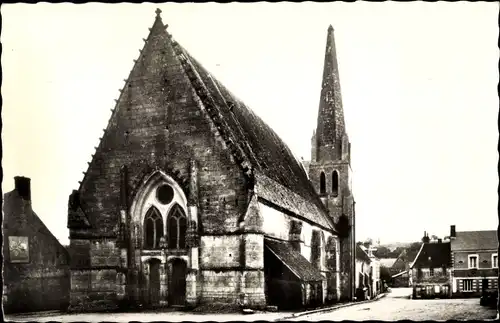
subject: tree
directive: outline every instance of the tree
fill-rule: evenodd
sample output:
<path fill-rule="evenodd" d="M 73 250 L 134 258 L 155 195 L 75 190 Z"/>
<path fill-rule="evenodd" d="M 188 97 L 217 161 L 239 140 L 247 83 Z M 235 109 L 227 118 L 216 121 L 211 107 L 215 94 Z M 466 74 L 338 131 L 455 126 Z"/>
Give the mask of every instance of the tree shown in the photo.
<path fill-rule="evenodd" d="M 374 255 L 378 258 L 390 258 L 391 252 L 389 248 L 382 246 L 381 246 L 377 248 L 377 249 L 374 253 Z"/>

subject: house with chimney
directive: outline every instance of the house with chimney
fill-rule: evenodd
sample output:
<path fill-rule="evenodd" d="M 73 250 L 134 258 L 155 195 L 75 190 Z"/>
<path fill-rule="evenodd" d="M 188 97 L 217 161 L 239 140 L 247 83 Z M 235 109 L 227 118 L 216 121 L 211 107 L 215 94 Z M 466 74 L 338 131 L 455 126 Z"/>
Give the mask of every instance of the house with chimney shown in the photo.
<path fill-rule="evenodd" d="M 450 242 L 444 242 L 440 239 L 431 242 L 426 232 L 424 233 L 423 242 L 421 248 L 410 266 L 411 272 L 411 282 L 413 290 L 412 296 L 414 299 L 425 298 L 448 298 L 452 296 L 451 291 L 451 277 L 452 265 L 450 253 Z"/>
<path fill-rule="evenodd" d="M 269 126 L 210 73 L 172 36 L 158 11 L 148 37 L 126 81 L 83 179 L 69 197 L 68 211 L 71 257 L 70 310 L 112 309 L 121 306 L 128 308 L 189 307 L 218 303 L 258 308 L 272 305 L 281 308 L 299 308 L 353 299 L 355 288 L 355 224 L 354 199 L 351 189 L 351 145 L 345 128 L 333 26 L 328 27 L 316 131 L 313 136 L 311 156 L 307 170 L 284 142 Z"/>
<path fill-rule="evenodd" d="M 15 190 L 4 194 L 3 209 L 3 308 L 5 313 L 30 312 L 48 310 L 66 310 L 69 304 L 70 277 L 69 256 L 67 251 L 44 224 L 33 209 L 31 195 L 30 178 L 19 176 L 15 176 Z"/>
<path fill-rule="evenodd" d="M 489 291 L 496 291 L 498 288 L 498 234 L 496 230 L 474 231 L 456 231 L 455 224 L 450 227 L 451 260 L 453 267 L 451 273 L 452 292 L 454 297 L 479 297 L 484 290 Z"/>

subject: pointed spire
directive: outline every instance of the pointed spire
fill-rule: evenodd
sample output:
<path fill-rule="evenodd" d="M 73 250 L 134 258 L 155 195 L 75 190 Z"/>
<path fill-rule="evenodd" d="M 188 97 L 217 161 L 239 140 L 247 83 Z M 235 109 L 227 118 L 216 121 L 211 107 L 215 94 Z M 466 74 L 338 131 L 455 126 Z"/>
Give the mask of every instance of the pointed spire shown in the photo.
<path fill-rule="evenodd" d="M 328 28 L 325 55 L 322 85 L 318 115 L 317 124 L 317 129 L 316 133 L 318 149 L 325 152 L 319 154 L 318 158 L 326 158 L 333 159 L 340 158 L 340 148 L 345 129 L 344 116 L 342 104 L 341 91 L 336 50 L 333 28 L 331 24 Z"/>

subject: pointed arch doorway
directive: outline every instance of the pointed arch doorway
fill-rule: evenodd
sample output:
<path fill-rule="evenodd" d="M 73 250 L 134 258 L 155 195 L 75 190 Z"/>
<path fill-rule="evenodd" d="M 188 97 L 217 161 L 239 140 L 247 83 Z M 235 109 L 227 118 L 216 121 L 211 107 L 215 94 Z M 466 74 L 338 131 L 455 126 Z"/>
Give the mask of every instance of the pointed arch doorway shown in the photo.
<path fill-rule="evenodd" d="M 187 265 L 184 260 L 178 258 L 174 258 L 170 263 L 171 274 L 169 281 L 169 304 L 172 306 L 185 306 L 186 298 L 186 287 Z"/>

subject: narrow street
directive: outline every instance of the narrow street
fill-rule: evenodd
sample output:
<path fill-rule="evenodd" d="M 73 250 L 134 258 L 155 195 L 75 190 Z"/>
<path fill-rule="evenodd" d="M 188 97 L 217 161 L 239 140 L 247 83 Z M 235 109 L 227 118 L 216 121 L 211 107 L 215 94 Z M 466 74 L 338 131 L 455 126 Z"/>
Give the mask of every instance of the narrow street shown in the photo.
<path fill-rule="evenodd" d="M 380 320 L 384 321 L 405 320 L 411 320 L 415 321 L 424 320 L 475 320 L 494 319 L 496 316 L 496 310 L 481 306 L 480 307 L 478 298 L 462 299 L 440 299 L 418 300 L 410 299 L 412 288 L 395 288 L 385 297 L 377 301 L 341 308 L 333 311 L 320 313 L 297 317 L 290 320 L 297 321 L 311 321 L 330 320 L 334 321 L 351 320 Z"/>
<path fill-rule="evenodd" d="M 494 319 L 496 315 L 496 310 L 480 306 L 478 298 L 462 299 L 413 300 L 409 298 L 412 288 L 396 288 L 384 297 L 376 301 L 353 305 L 329 311 L 290 318 L 292 313 L 281 312 L 271 313 L 257 313 L 248 315 L 240 314 L 207 314 L 184 312 L 180 311 L 166 312 L 118 313 L 92 313 L 78 314 L 44 313 L 25 315 L 11 315 L 4 317 L 8 321 L 24 322 L 29 321 L 48 322 L 53 321 L 68 322 L 81 321 L 94 322 L 109 321 L 118 322 L 141 321 L 169 321 L 173 322 L 190 321 L 255 321 L 259 320 L 270 321 L 317 321 L 326 320 L 335 321 L 350 320 L 354 321 L 365 320 L 380 320 L 384 321 L 405 320 L 477 320 Z"/>

